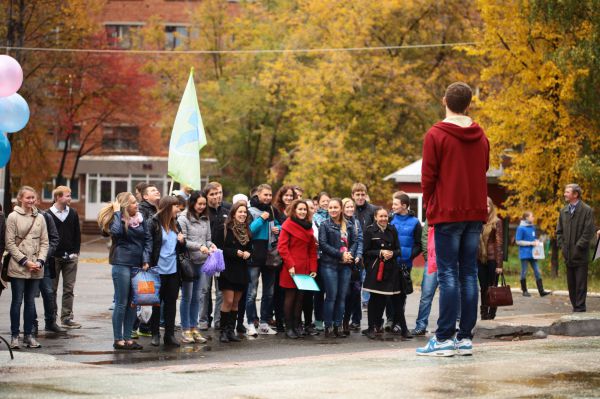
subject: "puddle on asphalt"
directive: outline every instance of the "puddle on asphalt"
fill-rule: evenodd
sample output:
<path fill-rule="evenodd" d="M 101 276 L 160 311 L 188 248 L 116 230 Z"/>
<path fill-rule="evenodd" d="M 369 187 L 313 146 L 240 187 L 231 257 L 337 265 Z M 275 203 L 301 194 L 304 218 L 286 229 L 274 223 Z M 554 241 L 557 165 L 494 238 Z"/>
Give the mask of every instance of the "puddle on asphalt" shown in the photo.
<path fill-rule="evenodd" d="M 581 384 L 583 388 L 592 389 L 600 388 L 600 371 L 572 371 L 574 372 L 552 373 L 521 381 L 514 381 L 512 382 L 525 384 L 529 386 L 540 387 L 546 387 L 550 384 L 570 384 L 574 383 Z"/>
<path fill-rule="evenodd" d="M 196 358 L 201 359 L 207 357 L 201 353 L 212 351 L 212 347 L 208 345 L 196 345 L 192 346 L 183 346 L 177 349 L 167 350 L 163 349 L 138 351 L 70 351 L 63 353 L 63 355 L 90 356 L 113 355 L 113 359 L 107 359 L 95 361 L 84 361 L 83 364 L 98 365 L 128 365 L 148 362 L 167 361 L 172 361 Z"/>
<path fill-rule="evenodd" d="M 60 394 L 67 396 L 75 395 L 82 396 L 90 396 L 95 394 L 91 393 L 48 384 L 28 384 L 24 382 L 20 382 L 17 384 L 5 382 L 0 382 L 0 392 L 10 394 L 12 390 L 16 393 L 23 397 L 29 396 L 46 395 L 51 393 Z"/>

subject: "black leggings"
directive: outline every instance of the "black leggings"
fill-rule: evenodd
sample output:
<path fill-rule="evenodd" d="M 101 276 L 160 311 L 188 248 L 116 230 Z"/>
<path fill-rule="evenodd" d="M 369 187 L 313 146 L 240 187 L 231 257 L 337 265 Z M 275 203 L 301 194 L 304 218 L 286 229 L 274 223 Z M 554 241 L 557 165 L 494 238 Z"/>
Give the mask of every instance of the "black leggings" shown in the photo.
<path fill-rule="evenodd" d="M 389 295 L 385 295 L 374 293 L 370 293 L 370 296 L 368 304 L 368 326 L 370 329 L 381 326 L 383 314 L 389 297 L 391 301 L 394 311 L 393 320 L 394 318 L 394 324 L 400 325 L 403 332 L 408 330 L 406 322 L 404 308 L 406 300 L 406 295 L 402 294 Z"/>
<path fill-rule="evenodd" d="M 176 311 L 176 304 L 179 293 L 180 284 L 179 273 L 173 273 L 175 274 L 160 275 L 161 282 L 160 293 L 161 304 L 164 308 L 165 330 L 165 336 L 173 336 L 174 332 Z M 152 308 L 152 315 L 150 320 L 151 330 L 153 335 L 159 335 L 160 319 L 160 307 L 156 306 Z"/>
<path fill-rule="evenodd" d="M 303 305 L 303 301 L 304 291 L 293 288 L 285 288 L 284 312 L 285 316 L 286 328 L 296 328 L 300 322 Z"/>

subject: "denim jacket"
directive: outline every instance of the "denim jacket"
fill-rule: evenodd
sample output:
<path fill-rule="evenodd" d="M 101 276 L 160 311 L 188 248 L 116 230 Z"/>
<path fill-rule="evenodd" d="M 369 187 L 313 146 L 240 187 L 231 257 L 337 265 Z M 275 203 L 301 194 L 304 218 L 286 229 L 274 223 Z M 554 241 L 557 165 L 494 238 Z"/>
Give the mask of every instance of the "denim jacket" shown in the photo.
<path fill-rule="evenodd" d="M 320 264 L 323 266 L 328 266 L 332 267 L 341 264 L 343 253 L 339 251 L 343 245 L 340 226 L 335 223 L 329 218 L 322 222 L 319 227 L 319 238 Z M 353 226 L 347 223 L 348 243 L 348 250 L 355 258 L 357 255 L 358 241 Z"/>

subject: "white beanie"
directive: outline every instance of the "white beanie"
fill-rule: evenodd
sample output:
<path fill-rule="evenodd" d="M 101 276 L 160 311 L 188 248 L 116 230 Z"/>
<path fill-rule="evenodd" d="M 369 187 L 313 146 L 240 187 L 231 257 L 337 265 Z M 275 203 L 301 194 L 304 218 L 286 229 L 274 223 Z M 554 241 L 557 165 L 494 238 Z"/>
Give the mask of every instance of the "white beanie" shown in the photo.
<path fill-rule="evenodd" d="M 249 203 L 248 198 L 246 195 L 240 193 L 235 195 L 234 195 L 232 199 L 232 203 L 234 204 L 240 201 L 245 201 L 247 205 Z"/>

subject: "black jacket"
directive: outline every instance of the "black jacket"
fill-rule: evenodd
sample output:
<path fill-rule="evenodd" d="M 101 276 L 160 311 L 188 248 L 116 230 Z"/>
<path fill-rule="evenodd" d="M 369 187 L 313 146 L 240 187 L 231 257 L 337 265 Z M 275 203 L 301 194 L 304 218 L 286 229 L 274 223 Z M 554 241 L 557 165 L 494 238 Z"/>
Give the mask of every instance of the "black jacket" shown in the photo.
<path fill-rule="evenodd" d="M 49 246 L 46 261 L 45 266 L 49 268 L 49 275 L 53 280 L 56 276 L 55 264 L 54 259 L 55 252 L 60 240 L 58 232 L 54 222 L 54 218 L 46 211 L 40 211 L 43 216 L 45 220 L 47 228 L 49 242 Z"/>
<path fill-rule="evenodd" d="M 208 205 L 208 210 L 207 215 L 210 223 L 211 235 L 211 240 L 213 237 L 217 237 L 219 233 L 217 231 L 223 232 L 223 227 L 226 220 L 227 220 L 230 209 L 222 205 L 217 208 L 213 208 Z M 218 249 L 223 249 L 219 246 L 221 241 L 218 240 L 216 241 L 213 239 L 213 244 L 214 242 Z"/>
<path fill-rule="evenodd" d="M 162 229 L 158 220 L 154 217 L 149 220 L 148 227 L 152 240 L 151 252 L 150 259 L 150 266 L 153 267 L 157 266 L 160 258 L 160 253 L 162 245 Z M 185 241 L 182 243 L 177 240 L 176 251 L 177 255 L 184 253 L 186 249 Z M 177 233 L 181 233 L 181 229 L 178 223 L 176 223 Z M 179 256 L 178 261 L 179 263 Z M 179 264 L 178 267 L 179 270 Z"/>
<path fill-rule="evenodd" d="M 374 223 L 374 213 L 377 208 L 373 205 L 365 201 L 365 204 L 361 206 L 356 206 L 355 214 L 354 216 L 360 223 L 363 231 L 369 226 Z"/>
<path fill-rule="evenodd" d="M 393 226 L 388 224 L 383 232 L 376 223 L 367 227 L 363 235 L 364 239 L 365 267 L 366 274 L 363 288 L 367 291 L 385 295 L 389 295 L 396 294 L 401 292 L 400 269 L 397 265 L 396 260 L 401 253 L 400 245 L 397 232 Z M 379 270 L 380 256 L 381 249 L 393 251 L 394 255 L 392 258 L 384 262 L 383 276 L 382 281 L 377 281 L 377 275 Z"/>
<path fill-rule="evenodd" d="M 220 275 L 219 279 L 225 279 L 230 282 L 236 284 L 248 284 L 249 280 L 248 273 L 248 263 L 250 260 L 245 260 L 236 255 L 238 250 L 252 252 L 252 246 L 251 241 L 244 245 L 241 244 L 235 237 L 231 229 L 228 229 L 225 235 L 224 226 L 216 233 L 220 236 L 225 236 L 223 244 L 223 254 L 225 262 L 225 270 Z"/>
<path fill-rule="evenodd" d="M 341 262 L 343 253 L 340 250 L 343 244 L 341 237 L 341 227 L 335 223 L 329 218 L 322 222 L 319 227 L 319 239 L 320 265 L 332 266 L 343 265 Z M 348 251 L 353 255 L 351 256 L 356 257 L 358 244 L 353 228 L 347 228 L 348 240 Z"/>
<path fill-rule="evenodd" d="M 138 209 L 139 211 L 142 215 L 144 220 L 148 221 L 154 217 L 157 212 L 158 211 L 156 206 L 145 200 L 143 200 L 143 201 L 139 203 Z"/>

